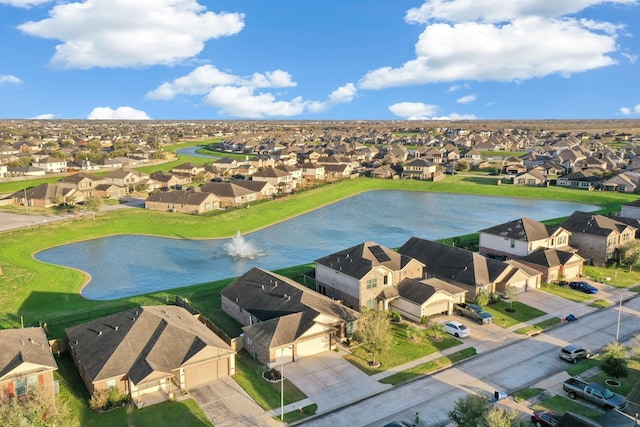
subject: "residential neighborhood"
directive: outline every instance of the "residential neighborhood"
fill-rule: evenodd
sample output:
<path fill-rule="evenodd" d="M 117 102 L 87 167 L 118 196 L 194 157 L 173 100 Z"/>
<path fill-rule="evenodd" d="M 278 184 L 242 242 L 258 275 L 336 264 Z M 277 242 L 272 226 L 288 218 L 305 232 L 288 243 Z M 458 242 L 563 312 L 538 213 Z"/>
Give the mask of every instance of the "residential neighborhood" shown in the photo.
<path fill-rule="evenodd" d="M 453 378 L 459 374 L 457 363 L 476 371 L 475 360 L 492 366 L 491 354 L 513 357 L 508 348 L 524 352 L 554 379 L 564 370 L 556 352 L 575 337 L 589 342 L 594 351 L 605 348 L 617 316 L 616 342 L 623 336 L 630 347 L 637 331 L 636 287 L 611 287 L 604 278 L 587 276 L 587 267 L 615 268 L 629 261 L 625 251 L 637 242 L 640 225 L 640 202 L 633 200 L 614 213 L 574 212 L 560 224 L 519 217 L 477 231 L 477 246 L 459 245 L 412 235 L 397 249 L 370 240 L 323 255 L 294 277 L 255 267 L 248 269 L 216 291 L 189 298 L 179 296 L 107 313 L 64 328 L 64 333 L 53 336 L 47 324 L 0 330 L 0 390 L 7 397 L 19 397 L 40 386 L 49 400 L 59 394 L 57 357 L 68 355 L 92 403 L 107 395 L 116 396 L 140 410 L 194 398 L 212 424 L 220 423 L 220 410 L 228 417 L 243 417 L 230 403 L 207 404 L 204 395 L 232 384 L 245 357 L 263 368 L 262 378 L 280 388 L 280 407 L 258 409 L 265 425 L 299 413 L 301 425 L 342 425 L 330 417 L 396 390 L 398 397 L 422 381 L 431 383 L 451 366 Z M 453 175 L 496 179 L 496 186 L 565 187 L 570 191 L 640 193 L 640 135 L 617 132 L 565 132 L 512 128 L 488 130 L 457 127 L 417 128 L 415 124 L 374 122 L 357 125 L 290 123 L 287 128 L 268 122 L 209 123 L 0 122 L 0 182 L 20 183 L 21 189 L 0 196 L 0 209 L 80 209 L 92 199 L 117 200 L 134 195 L 146 210 L 178 215 L 200 215 L 215 222 L 213 213 L 247 208 L 335 182 L 362 179 L 418 180 L 444 184 Z M 365 338 L 363 328 L 377 312 L 393 330 L 394 346 L 411 345 L 421 350 L 405 351 L 398 365 L 375 364 L 375 344 Z M 533 409 L 511 397 L 535 383 L 539 392 L 522 401 L 542 401 L 547 385 L 531 368 L 532 384 L 518 383 L 513 377 L 479 377 L 500 396 L 499 386 L 515 384 L 492 404 L 515 408 L 521 419 L 532 420 Z M 441 426 L 448 413 L 444 410 L 429 423 L 427 416 L 398 418 L 401 408 L 378 404 L 361 425 L 384 426 L 396 421 L 422 426 Z M 180 155 L 162 147 L 196 140 L 212 157 L 202 164 L 180 161 Z M 631 410 L 606 413 L 585 405 L 594 426 L 621 427 L 633 417 Z M 496 321 L 474 321 L 460 310 L 470 304 L 474 310 L 487 310 Z M 306 398 L 284 404 L 285 378 Z M 444 363 L 442 367 L 400 380 L 395 377 L 430 363 Z M 323 373 L 301 371 L 321 360 Z M 171 169 L 145 173 L 146 167 L 169 164 Z M 402 408 L 423 416 L 417 401 Z M 562 380 L 547 386 L 559 397 Z M 576 287 L 582 282 L 595 289 L 591 294 Z M 29 185 L 30 180 L 52 178 L 51 182 Z M 592 321 L 598 335 L 583 331 Z M 640 407 L 631 395 L 627 397 L 635 411 Z M 566 410 L 565 419 L 584 416 Z M 242 397 L 258 407 L 253 395 Z M 521 369 L 515 362 L 504 369 Z M 108 402 L 99 410 L 113 410 Z M 510 324 L 504 319 L 516 312 Z M 553 363 L 537 361 L 543 356 Z"/>

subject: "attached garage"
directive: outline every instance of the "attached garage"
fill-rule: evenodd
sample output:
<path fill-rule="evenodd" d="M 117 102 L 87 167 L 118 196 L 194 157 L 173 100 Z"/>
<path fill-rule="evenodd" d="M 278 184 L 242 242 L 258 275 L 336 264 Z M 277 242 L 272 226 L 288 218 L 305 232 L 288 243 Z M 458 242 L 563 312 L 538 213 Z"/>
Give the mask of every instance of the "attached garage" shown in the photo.
<path fill-rule="evenodd" d="M 296 359 L 302 358 L 320 353 L 325 351 L 330 350 L 330 335 L 326 334 L 310 340 L 298 343 L 295 345 L 296 351 Z"/>
<path fill-rule="evenodd" d="M 185 379 L 187 389 L 191 389 L 215 380 L 221 377 L 225 377 L 229 375 L 230 366 L 229 362 L 229 358 L 222 358 L 207 361 L 196 365 L 184 367 Z"/>
<path fill-rule="evenodd" d="M 428 302 L 424 305 L 423 310 L 423 314 L 427 316 L 432 316 L 442 314 L 448 314 L 451 312 L 453 305 L 451 298 L 446 298 L 448 299 L 443 299 L 437 300 L 433 302 Z"/>

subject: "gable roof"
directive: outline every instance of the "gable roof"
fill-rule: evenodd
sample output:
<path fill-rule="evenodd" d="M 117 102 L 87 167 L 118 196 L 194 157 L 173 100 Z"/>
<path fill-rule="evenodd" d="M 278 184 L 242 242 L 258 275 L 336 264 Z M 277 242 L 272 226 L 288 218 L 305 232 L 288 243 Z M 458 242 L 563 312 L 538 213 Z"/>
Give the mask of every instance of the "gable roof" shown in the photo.
<path fill-rule="evenodd" d="M 460 248 L 453 247 L 416 237 L 412 237 L 397 251 L 403 254 L 420 261 L 425 265 L 425 270 L 431 276 L 435 276 L 446 281 L 453 281 L 477 287 L 494 283 L 510 266 L 503 262 L 485 257 L 475 252 Z"/>
<path fill-rule="evenodd" d="M 221 295 L 237 304 L 256 318 L 262 321 L 270 320 L 291 314 L 308 312 L 312 317 L 322 314 L 337 318 L 347 322 L 355 321 L 358 316 L 357 312 L 286 277 L 258 268 L 254 267 L 222 290 Z"/>
<path fill-rule="evenodd" d="M 54 370 L 58 368 L 50 349 L 49 344 L 43 329 L 39 327 L 31 327 L 33 328 L 11 329 L 0 330 L 0 347 L 2 347 L 0 354 L 0 381 L 14 377 L 13 372 L 23 364 L 36 365 L 41 368 L 33 367 L 39 371 L 46 370 Z M 20 372 L 19 375 L 24 375 L 24 372 Z"/>
<path fill-rule="evenodd" d="M 399 296 L 420 305 L 424 304 L 425 302 L 439 291 L 445 292 L 452 295 L 460 293 L 466 293 L 467 290 L 448 283 L 434 277 L 422 280 L 406 278 L 399 282 L 397 286 Z"/>
<path fill-rule="evenodd" d="M 573 233 L 582 233 L 603 236 L 607 236 L 614 232 L 619 233 L 623 232 L 627 227 L 635 229 L 635 227 L 632 227 L 626 224 L 603 215 L 600 215 L 587 212 L 575 211 L 562 225 L 562 227 Z"/>
<path fill-rule="evenodd" d="M 538 221 L 524 217 L 478 231 L 481 233 L 496 235 L 507 238 L 530 242 L 533 241 L 542 240 L 551 237 L 558 229 L 558 227 L 548 226 Z"/>
<path fill-rule="evenodd" d="M 116 376 L 127 375 L 134 385 L 148 379 L 155 374 L 169 373 L 173 370 L 185 365 L 198 354 L 208 348 L 221 357 L 235 353 L 230 346 L 182 307 L 174 306 L 142 306 L 66 329 L 70 345 L 92 383 Z"/>
<path fill-rule="evenodd" d="M 198 188 L 197 192 L 198 191 L 210 193 L 222 198 L 235 198 L 251 194 L 255 194 L 257 192 L 231 182 L 210 182 Z"/>
<path fill-rule="evenodd" d="M 202 192 L 187 190 L 175 190 L 175 191 L 151 193 L 145 201 L 150 202 L 169 203 L 196 206 L 199 206 L 211 197 L 217 199 L 213 194 L 206 192 Z"/>
<path fill-rule="evenodd" d="M 532 253 L 524 257 L 521 257 L 520 260 L 529 263 L 547 267 L 556 267 L 564 265 L 570 262 L 582 260 L 584 261 L 584 259 L 576 253 L 572 252 L 553 249 L 544 249 Z"/>
<path fill-rule="evenodd" d="M 392 271 L 400 271 L 411 259 L 411 258 L 373 242 L 363 242 L 363 243 L 335 253 L 316 260 L 316 264 L 320 264 L 339 271 L 351 277 L 361 279 L 375 267 L 382 266 Z"/>

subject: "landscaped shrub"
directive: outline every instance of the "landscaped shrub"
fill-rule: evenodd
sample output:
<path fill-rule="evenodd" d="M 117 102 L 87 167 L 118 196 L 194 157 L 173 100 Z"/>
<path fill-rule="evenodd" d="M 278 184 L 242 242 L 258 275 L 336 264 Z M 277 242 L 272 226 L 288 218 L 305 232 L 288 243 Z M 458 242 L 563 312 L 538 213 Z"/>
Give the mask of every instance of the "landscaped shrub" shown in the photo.
<path fill-rule="evenodd" d="M 402 318 L 401 314 L 395 311 L 392 310 L 388 312 L 388 314 L 391 320 L 395 322 L 398 322 L 402 320 Z"/>
<path fill-rule="evenodd" d="M 406 335 L 408 340 L 413 343 L 420 342 L 422 338 L 422 332 L 417 326 L 413 325 L 409 325 L 406 329 Z"/>
<path fill-rule="evenodd" d="M 501 296 L 499 294 L 495 293 L 491 293 L 490 296 L 489 300 L 489 304 L 491 304 L 499 302 L 501 300 Z"/>
<path fill-rule="evenodd" d="M 420 323 L 423 325 L 427 325 L 429 322 L 429 317 L 425 315 L 422 315 L 421 318 Z"/>
<path fill-rule="evenodd" d="M 628 371 L 627 362 L 628 352 L 625 346 L 617 342 L 612 342 L 603 348 L 602 353 L 602 362 L 600 366 L 603 371 L 614 378 L 622 378 L 628 376 Z"/>
<path fill-rule="evenodd" d="M 476 304 L 482 307 L 487 305 L 489 301 L 489 294 L 485 292 L 481 292 L 476 296 L 475 301 Z"/>
<path fill-rule="evenodd" d="M 130 395 L 117 389 L 113 388 L 110 390 L 98 390 L 93 393 L 89 402 L 91 409 L 98 411 L 106 411 L 123 405 L 131 401 Z"/>

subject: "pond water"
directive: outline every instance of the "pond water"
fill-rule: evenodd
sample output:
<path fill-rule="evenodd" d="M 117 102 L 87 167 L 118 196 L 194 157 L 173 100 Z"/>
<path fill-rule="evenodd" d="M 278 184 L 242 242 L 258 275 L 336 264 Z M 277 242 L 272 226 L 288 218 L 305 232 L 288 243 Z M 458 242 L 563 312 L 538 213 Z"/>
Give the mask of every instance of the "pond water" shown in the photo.
<path fill-rule="evenodd" d="M 40 261 L 81 269 L 91 275 L 91 280 L 81 293 L 87 298 L 103 300 L 135 295 L 238 276 L 255 266 L 270 270 L 312 262 L 319 258 L 366 241 L 373 241 L 392 248 L 401 246 L 412 236 L 433 240 L 467 234 L 505 222 L 523 217 L 539 220 L 568 216 L 575 211 L 594 211 L 598 206 L 555 201 L 403 191 L 370 191 L 243 236 L 248 242 L 265 254 L 254 259 L 235 259 L 227 254 L 223 247 L 231 239 L 193 240 L 131 235 L 111 236 L 52 248 L 34 255 Z M 216 219 L 203 217 L 203 221 Z"/>
<path fill-rule="evenodd" d="M 190 146 L 192 147 L 187 147 L 176 150 L 175 152 L 180 155 L 181 155 L 206 158 L 211 159 L 216 159 L 220 157 L 217 157 L 205 154 L 197 153 L 196 150 L 202 149 L 202 146 Z"/>

